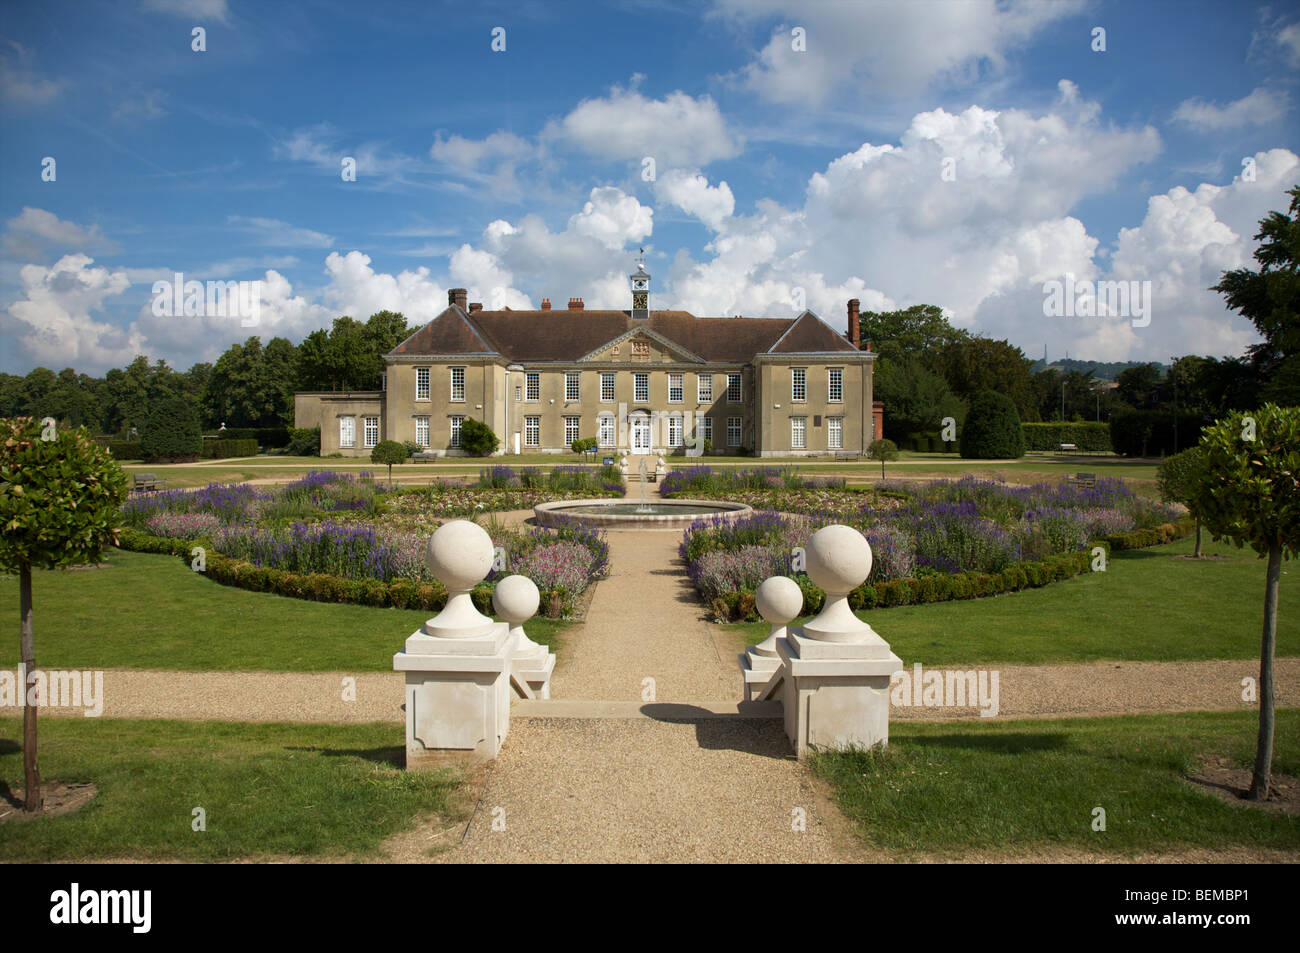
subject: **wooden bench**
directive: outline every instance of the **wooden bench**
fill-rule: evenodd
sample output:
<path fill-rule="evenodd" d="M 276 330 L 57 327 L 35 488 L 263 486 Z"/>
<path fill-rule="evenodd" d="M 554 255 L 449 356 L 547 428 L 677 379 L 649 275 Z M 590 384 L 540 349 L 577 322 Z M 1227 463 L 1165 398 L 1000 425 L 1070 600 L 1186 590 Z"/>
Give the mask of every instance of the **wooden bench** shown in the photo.
<path fill-rule="evenodd" d="M 1077 445 L 1070 443 L 1061 443 L 1058 445 L 1061 452 L 1072 451 L 1077 451 L 1078 449 Z"/>
<path fill-rule="evenodd" d="M 860 451 L 844 450 L 834 452 L 834 460 L 856 460 L 860 459 L 862 455 Z"/>
<path fill-rule="evenodd" d="M 153 473 L 142 473 L 133 475 L 133 490 L 137 492 L 156 491 L 162 488 L 165 484 L 165 480 L 161 480 Z"/>
<path fill-rule="evenodd" d="M 1092 473 L 1076 473 L 1074 477 L 1066 481 L 1073 485 L 1085 488 L 1092 489 L 1096 488 L 1096 474 Z"/>

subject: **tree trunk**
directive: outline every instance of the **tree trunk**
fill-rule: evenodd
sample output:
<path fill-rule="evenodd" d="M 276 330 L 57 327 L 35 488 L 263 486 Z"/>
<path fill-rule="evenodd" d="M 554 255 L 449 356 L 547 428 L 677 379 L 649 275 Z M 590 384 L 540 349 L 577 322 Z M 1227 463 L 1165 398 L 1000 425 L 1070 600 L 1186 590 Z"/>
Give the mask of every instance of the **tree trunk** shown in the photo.
<path fill-rule="evenodd" d="M 1197 518 L 1196 523 L 1194 558 L 1200 558 L 1201 556 L 1202 539 L 1201 528 L 1201 524 L 1199 518 Z"/>
<path fill-rule="evenodd" d="M 30 566 L 25 564 L 20 569 L 20 638 L 21 658 L 25 673 L 21 689 L 23 696 L 23 735 L 25 810 L 29 812 L 41 812 L 43 804 L 37 760 L 37 708 L 28 704 L 28 685 L 35 672 L 32 579 Z"/>
<path fill-rule="evenodd" d="M 1265 800 L 1269 792 L 1274 726 L 1274 658 L 1276 637 L 1277 605 L 1282 557 L 1282 548 L 1278 541 L 1269 548 L 1261 651 L 1259 696 L 1260 702 L 1259 726 L 1255 766 L 1248 798 L 1252 800 Z"/>

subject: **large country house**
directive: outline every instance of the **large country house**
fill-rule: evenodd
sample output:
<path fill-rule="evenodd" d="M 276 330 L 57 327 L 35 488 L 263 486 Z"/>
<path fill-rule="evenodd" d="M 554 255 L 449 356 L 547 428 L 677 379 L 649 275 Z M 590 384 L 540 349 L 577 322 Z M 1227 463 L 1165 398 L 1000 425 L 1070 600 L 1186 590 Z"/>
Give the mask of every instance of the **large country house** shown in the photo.
<path fill-rule="evenodd" d="M 847 339 L 808 310 L 793 318 L 698 317 L 686 312 L 649 310 L 650 276 L 641 264 L 631 276 L 630 310 L 585 310 L 581 298 L 570 299 L 567 309 L 556 309 L 544 298 L 540 310 L 485 310 L 460 288 L 449 291 L 449 307 L 386 354 L 383 390 L 375 392 L 311 392 L 295 394 L 295 425 L 321 428 L 321 453 L 365 457 L 380 440 L 412 441 L 436 454 L 459 455 L 461 425 L 470 416 L 487 423 L 501 439 L 501 452 L 566 452 L 575 439 L 592 437 L 609 452 L 697 453 L 708 439 L 712 453 L 782 456 L 862 452 L 880 434 L 879 407 L 873 411 L 872 371 L 875 354 L 859 348 L 858 299 L 848 301 Z"/>

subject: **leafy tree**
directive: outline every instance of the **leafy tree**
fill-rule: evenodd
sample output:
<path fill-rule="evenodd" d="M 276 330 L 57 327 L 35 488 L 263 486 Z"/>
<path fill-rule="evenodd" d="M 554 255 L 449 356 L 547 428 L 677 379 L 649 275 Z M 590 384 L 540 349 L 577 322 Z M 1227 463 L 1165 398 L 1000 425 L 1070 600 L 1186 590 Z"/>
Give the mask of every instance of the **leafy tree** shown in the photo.
<path fill-rule="evenodd" d="M 378 443 L 372 450 L 370 459 L 373 464 L 387 465 L 390 490 L 392 487 L 392 465 L 405 463 L 409 456 L 407 449 L 403 444 L 392 440 L 385 440 Z"/>
<path fill-rule="evenodd" d="M 942 373 L 957 396 L 968 402 L 981 391 L 990 390 L 1009 396 L 1022 419 L 1033 419 L 1037 412 L 1031 370 L 1033 362 L 1017 347 L 1004 340 L 967 336 L 950 343 L 942 349 L 937 369 Z"/>
<path fill-rule="evenodd" d="M 113 543 L 119 507 L 127 495 L 126 477 L 107 450 L 97 445 L 85 429 L 49 431 L 32 417 L 0 419 L 0 572 L 19 575 L 21 661 L 29 677 L 36 672 L 32 586 L 32 569 L 64 569 L 71 565 L 98 562 L 104 549 Z M 37 706 L 28 704 L 27 683 L 22 686 L 24 709 L 24 809 L 32 813 L 43 807 L 37 756 Z"/>
<path fill-rule="evenodd" d="M 159 402 L 141 428 L 140 450 L 146 461 L 172 461 L 197 459 L 202 449 L 202 435 L 194 408 L 182 398 L 170 397 Z"/>
<path fill-rule="evenodd" d="M 264 349 L 258 336 L 251 336 L 241 343 L 235 343 L 220 356 L 207 380 L 203 401 L 208 419 L 232 428 L 282 426 L 292 418 L 292 385 L 296 356 L 295 347 L 286 338 L 273 338 Z"/>
<path fill-rule="evenodd" d="M 965 459 L 1012 459 L 1024 456 L 1024 439 L 1019 417 L 1014 404 L 1008 396 L 992 391 L 984 391 L 976 396 L 972 402 L 965 422 L 960 431 L 960 454 Z"/>
<path fill-rule="evenodd" d="M 1119 398 L 1134 409 L 1150 409 L 1159 402 L 1161 387 L 1161 371 L 1159 365 L 1151 363 L 1127 369 L 1120 373 L 1117 379 L 1117 390 Z"/>
<path fill-rule="evenodd" d="M 1256 757 L 1249 797 L 1255 800 L 1267 799 L 1270 780 L 1274 727 L 1274 661 L 1281 562 L 1300 554 L 1300 408 L 1267 404 L 1250 414 L 1236 413 L 1205 429 L 1200 446 L 1204 454 L 1204 470 L 1192 489 L 1190 506 L 1198 513 L 1215 540 L 1228 538 L 1239 548 L 1247 544 L 1267 560 L 1259 686 L 1260 713 Z"/>
<path fill-rule="evenodd" d="M 891 430 L 904 434 L 940 430 L 945 417 L 952 417 L 960 424 L 966 416 L 966 404 L 953 394 L 943 377 L 925 368 L 917 358 L 909 356 L 895 359 L 879 358 L 873 377 L 873 397 L 883 402 L 885 414 L 889 421 Z"/>
<path fill-rule="evenodd" d="M 885 478 L 885 463 L 898 458 L 898 447 L 894 442 L 886 438 L 881 438 L 871 442 L 868 448 L 868 454 L 873 459 L 880 459 L 881 465 L 882 479 Z"/>
<path fill-rule="evenodd" d="M 942 351 L 951 345 L 969 337 L 968 332 L 952 326 L 939 306 L 921 304 L 890 312 L 861 312 L 860 317 L 860 336 L 864 349 L 869 341 L 872 350 L 884 358 L 899 359 L 909 356 L 917 357 L 933 371 Z"/>
<path fill-rule="evenodd" d="M 321 440 L 320 427 L 315 428 L 291 428 L 290 435 L 290 441 L 286 450 L 287 455 L 296 456 L 320 456 Z"/>
<path fill-rule="evenodd" d="M 461 447 L 468 455 L 480 457 L 487 456 L 495 452 L 499 445 L 499 439 L 487 424 L 472 417 L 466 417 L 462 423 L 461 430 Z"/>
<path fill-rule="evenodd" d="M 1202 538 L 1200 517 L 1193 509 L 1193 490 L 1205 477 L 1205 454 L 1199 446 L 1164 458 L 1157 469 L 1157 487 L 1163 503 L 1180 503 L 1188 507 L 1190 514 L 1196 519 L 1196 529 L 1194 557 L 1200 558 Z"/>
<path fill-rule="evenodd" d="M 1248 349 L 1253 367 L 1262 385 L 1261 398 L 1288 405 L 1300 405 L 1300 273 L 1296 270 L 1300 262 L 1300 184 L 1287 191 L 1291 198 L 1288 214 L 1273 210 L 1259 222 L 1260 230 L 1254 237 L 1260 244 L 1253 255 L 1260 265 L 1258 272 L 1244 267 L 1226 272 L 1212 289 L 1224 295 L 1228 306 L 1250 320 L 1264 340 Z"/>

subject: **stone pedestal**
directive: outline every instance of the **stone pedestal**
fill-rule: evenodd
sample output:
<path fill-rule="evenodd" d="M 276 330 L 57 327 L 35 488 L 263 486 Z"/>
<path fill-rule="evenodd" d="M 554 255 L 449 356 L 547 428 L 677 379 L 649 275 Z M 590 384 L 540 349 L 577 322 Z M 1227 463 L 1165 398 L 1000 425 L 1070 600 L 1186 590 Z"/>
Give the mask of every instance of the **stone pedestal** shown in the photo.
<path fill-rule="evenodd" d="M 516 646 L 507 622 L 495 622 L 477 611 L 469 594 L 472 587 L 485 578 L 493 565 L 494 549 L 489 535 L 479 526 L 459 519 L 439 527 L 429 542 L 425 560 L 433 575 L 447 587 L 449 595 L 445 609 L 406 640 L 404 651 L 394 654 L 393 668 L 406 674 L 406 746 L 408 770 L 426 767 L 457 756 L 486 761 L 497 756 L 508 733 L 511 669 Z"/>
<path fill-rule="evenodd" d="M 528 578 L 518 575 L 511 575 L 499 581 L 494 589 L 493 602 L 497 614 L 509 624 L 509 633 L 513 648 L 511 667 L 511 682 L 517 697 L 529 699 L 550 699 L 550 681 L 556 662 L 556 656 L 544 646 L 534 642 L 528 637 L 522 624 L 533 616 L 539 607 L 540 595 L 536 585 Z"/>
<path fill-rule="evenodd" d="M 808 577 L 826 593 L 826 602 L 818 616 L 776 640 L 775 649 L 781 665 L 758 696 L 761 701 L 778 700 L 783 704 L 785 730 L 800 759 L 813 748 L 840 749 L 851 747 L 867 748 L 888 742 L 889 693 L 892 674 L 903 667 L 900 659 L 871 627 L 857 618 L 847 603 L 847 594 L 868 578 L 872 562 L 870 546 L 860 533 L 847 526 L 831 525 L 816 531 L 805 550 Z"/>
<path fill-rule="evenodd" d="M 783 667 L 777 651 L 777 642 L 787 636 L 787 624 L 798 615 L 803 603 L 802 591 L 792 578 L 782 576 L 765 579 L 756 590 L 756 608 L 760 615 L 771 627 L 767 638 L 757 645 L 748 646 L 746 652 L 739 656 L 746 702 L 751 701 L 757 696 L 762 696 L 768 684 Z"/>
<path fill-rule="evenodd" d="M 507 622 L 491 623 L 491 629 L 481 637 L 462 639 L 431 636 L 422 628 L 406 641 L 406 651 L 394 654 L 394 669 L 406 673 L 406 735 L 407 769 L 434 766 L 457 754 L 476 760 L 490 760 L 499 753 L 509 729 L 510 683 L 513 647 Z"/>

